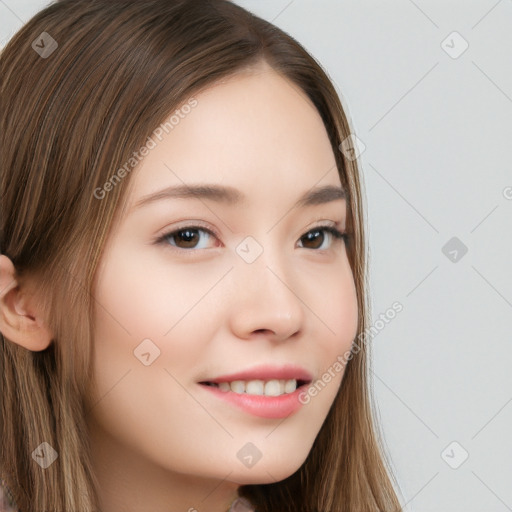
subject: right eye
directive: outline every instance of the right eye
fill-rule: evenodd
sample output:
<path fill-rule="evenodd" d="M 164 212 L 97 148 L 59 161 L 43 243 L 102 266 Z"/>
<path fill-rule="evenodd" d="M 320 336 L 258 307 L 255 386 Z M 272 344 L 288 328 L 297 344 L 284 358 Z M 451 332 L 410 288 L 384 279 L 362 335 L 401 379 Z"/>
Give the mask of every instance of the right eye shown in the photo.
<path fill-rule="evenodd" d="M 207 248 L 204 245 L 212 236 L 216 238 L 216 235 L 211 230 L 198 226 L 186 226 L 163 234 L 157 239 L 155 243 L 160 244 L 169 245 L 178 249 L 184 250 L 193 249 L 203 249 Z M 203 246 L 198 246 L 202 242 L 203 242 Z M 201 233 L 204 235 L 201 237 Z"/>

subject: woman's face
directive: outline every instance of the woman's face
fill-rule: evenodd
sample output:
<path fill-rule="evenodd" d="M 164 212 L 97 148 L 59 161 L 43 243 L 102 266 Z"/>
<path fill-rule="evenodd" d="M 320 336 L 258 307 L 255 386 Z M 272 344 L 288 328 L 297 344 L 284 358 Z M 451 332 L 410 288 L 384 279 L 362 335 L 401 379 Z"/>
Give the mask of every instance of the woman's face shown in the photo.
<path fill-rule="evenodd" d="M 88 418 L 96 442 L 114 458 L 123 452 L 123 461 L 140 460 L 141 467 L 194 477 L 222 479 L 239 484 L 268 483 L 288 477 L 303 464 L 339 389 L 343 371 L 333 371 L 338 357 L 350 349 L 357 327 L 356 291 L 344 243 L 320 225 L 345 231 L 347 202 L 334 192 L 311 196 L 306 205 L 296 202 L 324 186 L 342 189 L 333 153 L 320 116 L 305 94 L 266 66 L 231 78 L 196 95 L 197 105 L 182 110 L 171 127 L 152 135 L 155 144 L 132 173 L 127 205 L 108 240 L 95 278 L 94 374 L 98 393 Z M 331 378 L 309 402 L 302 405 L 298 394 L 330 369 Z M 192 193 L 193 186 L 210 186 L 209 193 Z M 167 189 L 167 193 L 147 201 L 148 196 Z"/>

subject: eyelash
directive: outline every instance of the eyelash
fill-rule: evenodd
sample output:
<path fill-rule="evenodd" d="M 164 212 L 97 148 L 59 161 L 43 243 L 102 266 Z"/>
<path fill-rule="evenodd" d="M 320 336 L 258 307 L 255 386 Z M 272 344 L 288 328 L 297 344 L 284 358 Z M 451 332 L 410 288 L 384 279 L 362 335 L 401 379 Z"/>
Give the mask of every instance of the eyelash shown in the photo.
<path fill-rule="evenodd" d="M 181 232 L 189 230 L 194 231 L 203 231 L 218 239 L 217 234 L 211 230 L 202 226 L 196 225 L 188 225 L 175 230 L 164 233 L 155 240 L 155 244 L 163 245 L 175 251 L 186 252 L 196 252 L 201 249 L 190 248 L 190 249 L 179 248 L 169 244 L 168 239 Z M 342 241 L 348 242 L 349 236 L 346 232 L 342 232 L 336 228 L 330 225 L 318 225 L 306 232 L 299 238 L 302 238 L 309 233 L 317 231 L 324 231 L 330 233 L 334 238 L 334 242 L 338 241 Z M 326 251 L 326 249 L 310 249 L 314 251 Z"/>

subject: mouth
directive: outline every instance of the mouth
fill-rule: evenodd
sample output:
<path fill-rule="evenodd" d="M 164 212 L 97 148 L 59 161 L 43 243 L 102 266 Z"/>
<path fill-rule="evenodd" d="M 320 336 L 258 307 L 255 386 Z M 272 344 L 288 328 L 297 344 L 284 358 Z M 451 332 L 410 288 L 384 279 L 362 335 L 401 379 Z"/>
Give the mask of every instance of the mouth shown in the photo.
<path fill-rule="evenodd" d="M 232 392 L 239 394 L 243 394 L 257 396 L 261 396 L 276 397 L 293 393 L 299 389 L 311 383 L 311 380 L 301 379 L 272 379 L 264 380 L 260 379 L 244 380 L 237 379 L 229 381 L 223 380 L 219 382 L 211 381 L 207 381 L 199 382 L 200 385 L 216 388 L 220 391 L 225 393 Z"/>
<path fill-rule="evenodd" d="M 198 382 L 201 388 L 211 397 L 215 400 L 220 400 L 250 415 L 270 419 L 279 419 L 287 417 L 299 411 L 304 404 L 300 398 L 306 387 L 310 385 L 313 380 L 313 375 L 302 367 L 293 364 L 275 365 L 263 364 L 244 370 L 212 378 L 205 378 Z"/>
<path fill-rule="evenodd" d="M 224 380 L 219 382 L 211 381 L 205 381 L 199 382 L 200 387 L 211 397 L 225 402 L 249 415 L 269 419 L 280 419 L 290 416 L 299 411 L 304 404 L 300 398 L 305 388 L 312 381 L 303 379 L 270 379 L 266 380 L 258 379 L 238 380 Z"/>

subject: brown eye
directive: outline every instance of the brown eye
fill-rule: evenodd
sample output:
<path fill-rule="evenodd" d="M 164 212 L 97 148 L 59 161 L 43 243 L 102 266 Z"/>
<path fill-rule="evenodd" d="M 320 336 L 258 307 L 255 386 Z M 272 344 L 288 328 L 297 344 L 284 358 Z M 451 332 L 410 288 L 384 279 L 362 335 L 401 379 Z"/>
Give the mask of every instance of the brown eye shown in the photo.
<path fill-rule="evenodd" d="M 157 241 L 157 243 L 162 243 L 181 249 L 202 249 L 206 247 L 197 246 L 201 243 L 203 244 L 207 243 L 210 237 L 215 235 L 210 231 L 204 228 L 197 226 L 188 226 L 162 235 Z M 201 233 L 205 234 L 201 237 Z"/>
<path fill-rule="evenodd" d="M 315 249 L 319 248 L 322 244 L 325 238 L 325 235 L 323 231 L 319 229 L 314 230 L 309 232 L 301 238 L 306 248 Z"/>
<path fill-rule="evenodd" d="M 342 239 L 346 239 L 347 235 L 341 232 L 337 229 L 331 226 L 320 226 L 311 230 L 301 237 L 300 241 L 301 240 L 304 248 L 311 249 L 326 249 L 329 247 L 322 247 L 325 241 L 334 238 L 338 241 Z"/>

